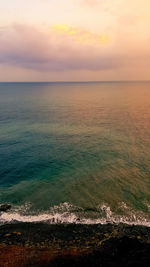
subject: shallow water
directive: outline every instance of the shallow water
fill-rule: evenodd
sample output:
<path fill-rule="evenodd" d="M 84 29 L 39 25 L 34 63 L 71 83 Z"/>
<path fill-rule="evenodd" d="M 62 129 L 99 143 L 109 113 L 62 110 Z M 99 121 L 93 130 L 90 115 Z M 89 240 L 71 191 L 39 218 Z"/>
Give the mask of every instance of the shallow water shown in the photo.
<path fill-rule="evenodd" d="M 23 220 L 28 221 L 49 220 L 75 222 L 92 222 L 125 221 L 150 225 L 150 82 L 109 82 L 107 83 L 0 83 L 0 203 L 12 203 L 12 210 L 7 214 L 1 214 L 0 221 Z"/>

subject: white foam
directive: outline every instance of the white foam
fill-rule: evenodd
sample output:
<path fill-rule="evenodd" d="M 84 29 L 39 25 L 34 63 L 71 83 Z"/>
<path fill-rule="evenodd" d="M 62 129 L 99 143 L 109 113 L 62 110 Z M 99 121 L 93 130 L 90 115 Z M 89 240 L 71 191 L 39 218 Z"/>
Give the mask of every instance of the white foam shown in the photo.
<path fill-rule="evenodd" d="M 105 204 L 102 204 L 98 209 L 100 212 L 100 217 L 95 219 L 88 217 L 90 218 L 85 218 L 84 215 L 84 209 L 82 215 L 79 216 L 79 214 L 75 212 L 74 213 L 72 209 L 77 210 L 77 207 L 74 207 L 68 203 L 64 203 L 62 204 L 54 207 L 50 209 L 50 211 L 36 215 L 22 215 L 20 212 L 20 208 L 16 209 L 14 210 L 16 211 L 2 212 L 0 215 L 0 224 L 19 222 L 32 222 L 36 223 L 39 222 L 43 222 L 51 224 L 59 223 L 78 224 L 106 224 L 110 223 L 113 224 L 117 224 L 122 223 L 130 225 L 141 225 L 145 226 L 150 227 L 150 219 L 146 218 L 143 213 L 137 213 L 130 210 L 128 216 L 122 215 L 124 216 L 114 214 L 111 210 L 109 206 Z M 80 210 L 82 210 L 81 207 Z"/>

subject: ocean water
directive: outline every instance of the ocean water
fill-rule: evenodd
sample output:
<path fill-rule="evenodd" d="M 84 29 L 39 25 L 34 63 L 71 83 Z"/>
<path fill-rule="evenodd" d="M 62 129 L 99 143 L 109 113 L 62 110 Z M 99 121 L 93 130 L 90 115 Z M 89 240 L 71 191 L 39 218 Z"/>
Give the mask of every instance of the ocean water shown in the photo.
<path fill-rule="evenodd" d="M 13 206 L 9 213 L 0 213 L 0 223 L 18 221 L 46 221 L 50 223 L 68 222 L 73 223 L 96 223 L 121 222 L 150 225 L 150 82 L 102 82 L 90 83 L 0 83 L 0 204 L 9 203 Z"/>

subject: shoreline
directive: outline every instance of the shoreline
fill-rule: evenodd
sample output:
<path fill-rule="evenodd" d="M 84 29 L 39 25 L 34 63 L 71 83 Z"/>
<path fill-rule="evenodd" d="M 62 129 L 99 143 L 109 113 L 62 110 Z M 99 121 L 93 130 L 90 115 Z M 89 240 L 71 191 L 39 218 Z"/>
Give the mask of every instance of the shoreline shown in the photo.
<path fill-rule="evenodd" d="M 72 224 L 56 224 L 34 223 L 16 223 L 12 224 L 0 225 L 0 267 L 11 266 L 72 266 L 116 266 L 120 267 L 124 266 L 150 266 L 150 227 L 121 224 L 108 224 L 104 225 L 100 224 L 94 225 Z"/>

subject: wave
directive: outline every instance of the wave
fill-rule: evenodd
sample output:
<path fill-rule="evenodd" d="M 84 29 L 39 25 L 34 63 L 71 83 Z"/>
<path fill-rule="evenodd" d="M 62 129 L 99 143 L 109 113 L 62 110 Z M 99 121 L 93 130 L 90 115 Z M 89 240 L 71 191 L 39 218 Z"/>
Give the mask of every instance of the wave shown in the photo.
<path fill-rule="evenodd" d="M 83 208 L 75 207 L 68 203 L 64 203 L 57 206 L 55 206 L 45 213 L 41 213 L 32 215 L 27 213 L 30 205 L 27 205 L 13 208 L 12 211 L 6 212 L 1 212 L 0 217 L 0 225 L 8 223 L 26 222 L 35 223 L 41 222 L 51 224 L 94 224 L 118 224 L 122 223 L 130 225 L 140 225 L 150 227 L 150 219 L 144 214 L 142 212 L 138 213 L 128 208 L 125 203 L 122 203 L 122 207 L 126 210 L 128 210 L 128 215 L 121 215 L 115 214 L 107 204 L 103 204 L 92 211 L 96 213 L 97 218 L 93 218 L 91 215 L 91 209 L 84 210 Z M 22 210 L 23 210 L 25 214 L 22 214 Z M 88 215 L 87 213 L 88 210 Z"/>

